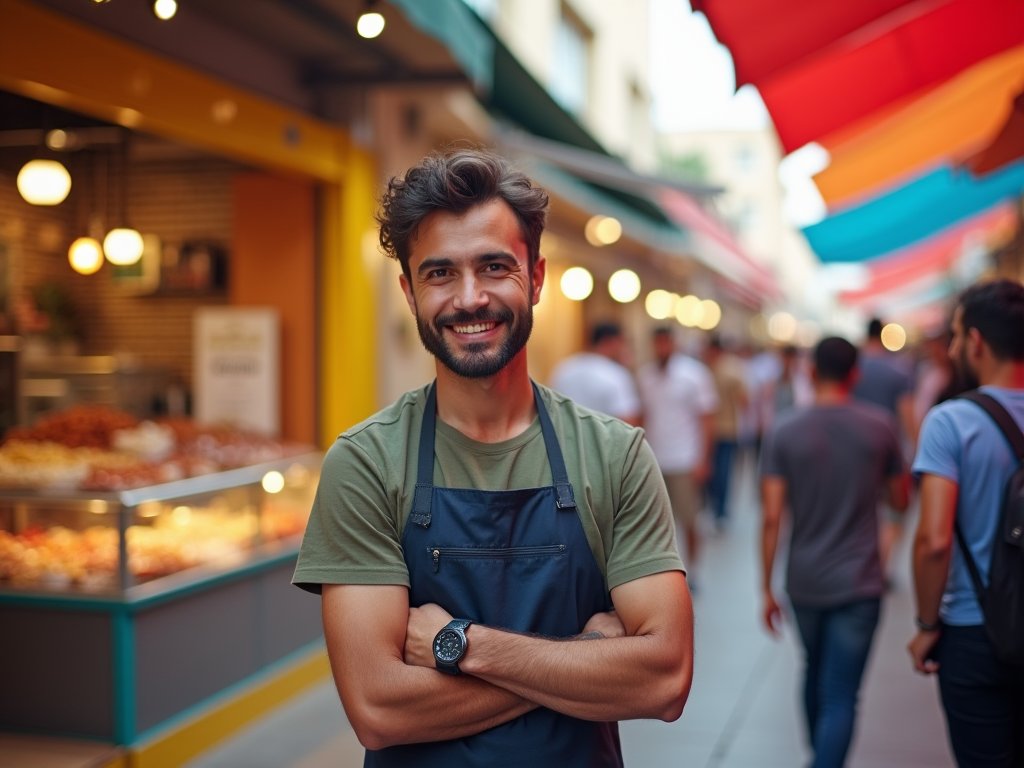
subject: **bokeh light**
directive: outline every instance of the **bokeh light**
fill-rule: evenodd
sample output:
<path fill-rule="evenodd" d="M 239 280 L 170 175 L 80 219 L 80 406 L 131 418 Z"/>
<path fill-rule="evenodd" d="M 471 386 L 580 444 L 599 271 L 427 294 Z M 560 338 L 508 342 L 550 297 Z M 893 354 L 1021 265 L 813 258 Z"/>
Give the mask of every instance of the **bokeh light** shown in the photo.
<path fill-rule="evenodd" d="M 107 258 L 112 264 L 120 266 L 128 266 L 136 263 L 141 259 L 144 249 L 144 242 L 139 232 L 133 229 L 125 228 L 117 228 L 108 232 L 103 242 L 103 251 Z"/>
<path fill-rule="evenodd" d="M 16 182 L 19 193 L 30 204 L 42 206 L 56 205 L 64 201 L 70 192 L 72 182 L 70 174 L 62 164 L 53 160 L 32 160 L 25 164 L 18 173 Z"/>
<path fill-rule="evenodd" d="M 563 274 L 560 283 L 561 290 L 565 296 L 571 300 L 580 301 L 587 298 L 592 292 L 594 283 L 591 273 L 586 269 L 582 267 L 572 267 Z"/>
<path fill-rule="evenodd" d="M 76 272 L 85 275 L 92 275 L 101 268 L 103 261 L 103 253 L 100 243 L 91 237 L 82 237 L 75 240 L 69 248 L 68 258 L 71 266 Z"/>
<path fill-rule="evenodd" d="M 584 230 L 585 237 L 590 244 L 599 247 L 612 244 L 618 241 L 622 234 L 622 225 L 617 219 L 600 215 L 595 215 L 587 223 Z"/>
<path fill-rule="evenodd" d="M 658 320 L 663 320 L 673 316 L 675 304 L 678 299 L 677 295 L 661 289 L 655 289 L 648 294 L 645 300 L 645 308 L 648 315 L 652 318 Z"/>
<path fill-rule="evenodd" d="M 285 479 L 281 472 L 277 471 L 270 471 L 263 476 L 261 484 L 264 490 L 268 493 L 275 494 L 280 492 L 285 486 Z"/>
<path fill-rule="evenodd" d="M 797 321 L 792 315 L 786 312 L 776 312 L 770 318 L 768 324 L 768 331 L 771 338 L 777 342 L 786 343 L 792 342 L 795 336 L 797 329 Z"/>
<path fill-rule="evenodd" d="M 700 299 L 693 295 L 687 295 L 678 300 L 675 306 L 675 315 L 678 322 L 684 326 L 689 327 L 696 327 L 703 320 L 704 308 Z"/>
<path fill-rule="evenodd" d="M 361 37 L 369 39 L 375 38 L 381 34 L 385 26 L 385 18 L 379 13 L 372 12 L 362 14 L 357 21 L 357 32 Z"/>
<path fill-rule="evenodd" d="M 900 350 L 905 346 L 907 339 L 907 333 L 901 325 L 894 323 L 890 323 L 883 327 L 881 334 L 881 341 L 884 347 L 890 351 L 896 352 Z"/>
<path fill-rule="evenodd" d="M 697 323 L 697 327 L 706 330 L 713 330 L 719 323 L 722 316 L 722 312 L 718 303 L 711 299 L 707 299 L 700 302 L 701 310 L 701 316 Z"/>
<path fill-rule="evenodd" d="M 609 293 L 614 300 L 621 303 L 627 303 L 632 301 L 637 298 L 641 290 L 641 283 L 638 275 L 630 269 L 621 269 L 612 274 L 608 283 L 608 287 Z"/>

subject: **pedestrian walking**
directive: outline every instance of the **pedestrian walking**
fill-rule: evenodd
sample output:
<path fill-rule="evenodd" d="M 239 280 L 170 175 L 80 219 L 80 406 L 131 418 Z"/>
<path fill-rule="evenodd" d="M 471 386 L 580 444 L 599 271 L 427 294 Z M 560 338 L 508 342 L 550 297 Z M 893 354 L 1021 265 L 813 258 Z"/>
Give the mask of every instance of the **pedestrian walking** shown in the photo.
<path fill-rule="evenodd" d="M 924 420 L 912 471 L 921 479 L 921 513 L 914 542 L 913 561 L 918 631 L 908 646 L 916 670 L 926 674 L 936 673 L 954 755 L 960 768 L 1019 768 L 1024 765 L 1024 663 L 1009 663 L 997 656 L 992 634 L 986 630 L 992 619 L 1020 617 L 1020 606 L 1000 604 L 995 596 L 980 602 L 978 594 L 997 581 L 995 552 L 1007 546 L 1000 515 L 1005 503 L 1016 503 L 1019 515 L 1022 502 L 1006 494 L 1009 481 L 1022 464 L 1012 445 L 1024 427 L 1024 286 L 1006 279 L 971 287 L 961 297 L 953 317 L 950 355 L 962 380 L 982 396 L 979 403 L 956 397 L 933 408 Z M 1017 546 L 1015 573 L 1000 575 L 1015 578 L 1018 590 L 1024 577 Z M 1017 640 L 1017 651 L 1024 659 L 1024 641 Z"/>
<path fill-rule="evenodd" d="M 810 744 L 814 754 L 811 768 L 838 768 L 844 764 L 854 730 L 858 692 L 878 620 L 884 583 L 879 553 L 877 499 L 884 493 L 893 509 L 906 510 L 909 482 L 892 418 L 884 409 L 850 399 L 856 376 L 857 349 L 843 338 L 825 338 L 815 349 L 812 375 L 815 391 L 814 406 L 784 415 L 770 432 L 762 453 L 761 477 L 763 510 L 762 542 L 763 622 L 770 633 L 777 634 L 782 611 L 773 593 L 772 574 L 784 510 L 791 514 L 791 533 L 786 570 L 786 587 L 806 657 L 803 699 Z"/>
<path fill-rule="evenodd" d="M 710 504 L 716 525 L 720 530 L 727 523 L 729 494 L 735 455 L 738 447 L 741 414 L 749 405 L 743 362 L 724 348 L 721 339 L 716 336 L 711 338 L 705 353 L 705 362 L 712 373 L 719 404 L 714 419 L 714 443 L 711 463 L 712 467 L 707 489 Z"/>
<path fill-rule="evenodd" d="M 715 414 L 719 405 L 712 374 L 701 361 L 677 351 L 672 329 L 663 327 L 655 329 L 652 339 L 655 359 L 640 370 L 638 379 L 645 418 L 647 437 L 665 481 L 676 523 L 677 541 L 685 546 L 691 589 L 694 582 L 693 575 L 700 549 L 700 538 L 697 523 L 703 500 L 703 488 L 710 476 Z"/>
<path fill-rule="evenodd" d="M 627 365 L 629 347 L 620 325 L 610 322 L 596 324 L 591 335 L 591 350 L 570 356 L 557 365 L 550 378 L 551 388 L 565 395 L 580 405 L 622 420 L 634 426 L 641 426 L 641 406 L 633 376 Z"/>
<path fill-rule="evenodd" d="M 631 718 L 675 719 L 680 715 L 692 678 L 692 607 L 673 538 L 668 497 L 643 432 L 533 383 L 528 375 L 526 347 L 547 269 L 539 250 L 548 196 L 502 159 L 486 152 L 462 149 L 430 156 L 388 184 L 381 205 L 381 245 L 403 267 L 400 282 L 426 348 L 436 359 L 436 379 L 341 435 L 327 454 L 293 582 L 321 594 L 327 648 L 341 701 L 366 754 L 366 766 L 622 766 L 616 720 Z"/>
<path fill-rule="evenodd" d="M 880 319 L 874 318 L 868 323 L 867 334 L 861 354 L 860 377 L 853 391 L 853 396 L 860 400 L 880 406 L 890 412 L 895 419 L 902 445 L 906 444 L 908 460 L 912 454 L 910 446 L 915 430 L 913 414 L 913 378 L 907 368 L 882 344 L 881 336 L 884 325 Z M 903 535 L 903 516 L 894 510 L 885 507 L 883 502 L 881 513 L 884 519 L 880 535 L 880 542 L 883 571 L 887 570 L 890 554 Z"/>

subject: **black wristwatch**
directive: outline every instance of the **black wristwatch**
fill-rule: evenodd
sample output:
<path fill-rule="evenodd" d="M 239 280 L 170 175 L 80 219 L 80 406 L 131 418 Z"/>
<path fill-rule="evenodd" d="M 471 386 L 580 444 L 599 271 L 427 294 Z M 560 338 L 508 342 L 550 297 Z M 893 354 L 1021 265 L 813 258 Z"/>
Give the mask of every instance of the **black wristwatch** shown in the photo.
<path fill-rule="evenodd" d="M 460 673 L 458 663 L 466 654 L 467 646 L 466 629 L 471 625 L 472 621 L 463 619 L 454 619 L 437 633 L 433 642 L 433 651 L 436 667 L 439 671 L 449 674 L 456 675 Z"/>

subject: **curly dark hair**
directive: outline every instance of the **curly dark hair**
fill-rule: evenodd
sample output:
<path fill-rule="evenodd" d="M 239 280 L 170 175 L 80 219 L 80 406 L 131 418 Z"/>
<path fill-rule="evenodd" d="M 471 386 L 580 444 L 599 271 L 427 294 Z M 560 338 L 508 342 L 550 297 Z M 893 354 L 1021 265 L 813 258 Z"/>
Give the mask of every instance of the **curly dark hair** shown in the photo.
<path fill-rule="evenodd" d="M 473 207 L 500 197 L 509 205 L 517 217 L 527 247 L 531 271 L 539 255 L 540 239 L 546 223 L 549 196 L 544 190 L 533 185 L 529 178 L 503 158 L 487 150 L 459 148 L 431 154 L 407 171 L 403 177 L 391 177 L 381 200 L 377 220 L 380 225 L 379 240 L 385 253 L 399 262 L 406 276 L 410 277 L 408 264 L 411 252 L 411 244 L 423 219 L 434 211 L 443 210 L 461 214 Z"/>
<path fill-rule="evenodd" d="M 1003 361 L 1024 361 L 1024 287 L 1018 282 L 1003 278 L 973 285 L 960 296 L 959 304 L 962 309 L 962 323 L 964 331 L 976 328 L 997 359 Z"/>

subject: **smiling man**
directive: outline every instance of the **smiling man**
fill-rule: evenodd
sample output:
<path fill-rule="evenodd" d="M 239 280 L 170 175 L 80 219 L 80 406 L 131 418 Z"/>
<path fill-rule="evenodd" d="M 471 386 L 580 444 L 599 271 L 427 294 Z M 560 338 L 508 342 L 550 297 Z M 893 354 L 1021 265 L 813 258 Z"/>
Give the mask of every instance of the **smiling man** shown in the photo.
<path fill-rule="evenodd" d="M 547 195 L 505 161 L 484 151 L 460 150 L 431 156 L 389 184 L 382 201 L 380 243 L 402 266 L 400 282 L 424 345 L 436 358 L 436 379 L 341 435 L 328 453 L 294 577 L 296 585 L 322 594 L 324 626 L 334 677 L 347 715 L 365 748 L 367 766 L 622 766 L 616 721 L 629 718 L 677 719 L 683 708 L 692 680 L 693 621 L 689 593 L 675 548 L 670 507 L 660 473 L 640 430 L 582 407 L 530 380 L 525 353 L 547 268 L 538 248 L 546 217 Z"/>

